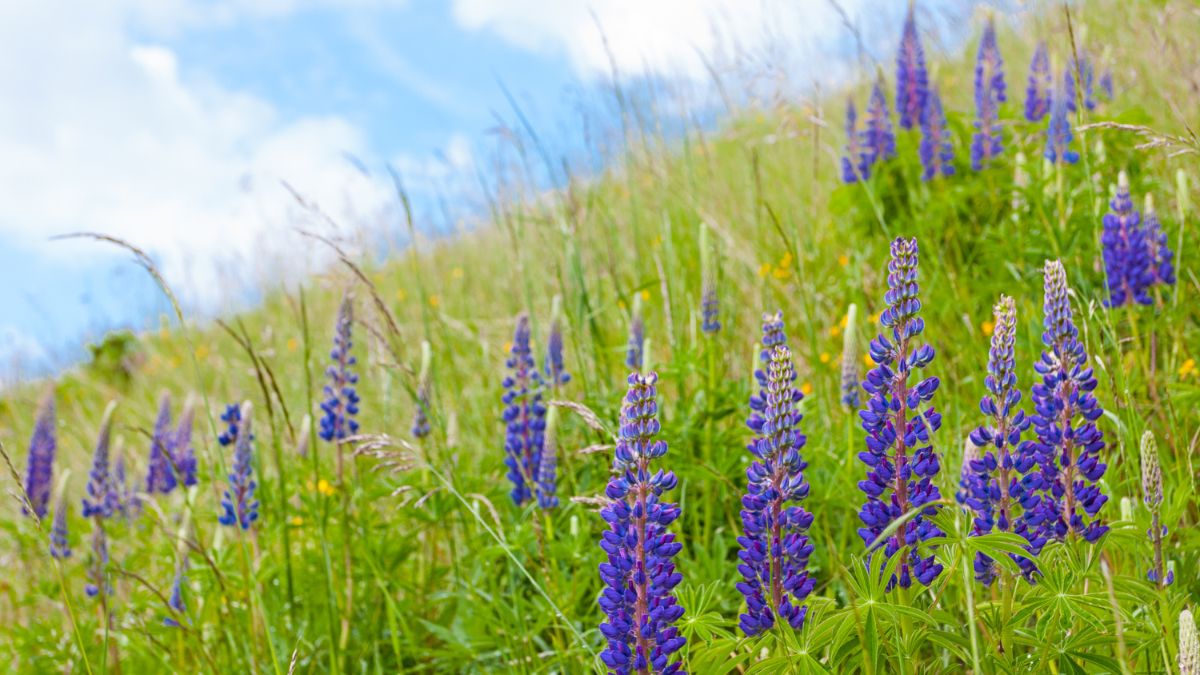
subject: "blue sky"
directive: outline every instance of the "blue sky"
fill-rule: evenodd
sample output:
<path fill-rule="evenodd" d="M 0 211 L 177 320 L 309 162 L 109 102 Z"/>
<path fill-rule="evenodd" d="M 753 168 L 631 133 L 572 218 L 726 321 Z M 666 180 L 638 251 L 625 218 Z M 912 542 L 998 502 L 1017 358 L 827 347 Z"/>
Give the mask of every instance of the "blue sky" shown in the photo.
<path fill-rule="evenodd" d="M 451 195 L 456 217 L 466 217 L 479 205 L 466 196 L 488 175 L 501 142 L 494 127 L 515 122 L 506 87 L 555 154 L 584 158 L 581 110 L 598 120 L 611 111 L 605 92 L 614 68 L 624 87 L 664 78 L 705 91 L 708 74 L 702 56 L 733 80 L 768 60 L 799 84 L 838 76 L 829 48 L 847 49 L 843 31 L 830 3 L 775 0 L 452 0 L 112 0 L 102 3 L 17 1 L 0 6 L 0 94 L 8 103 L 0 113 L 0 265 L 0 379 L 60 366 L 80 357 L 82 344 L 115 326 L 145 327 L 167 308 L 147 276 L 123 254 L 95 243 L 50 241 L 52 235 L 90 229 L 121 236 L 150 252 L 190 309 L 209 315 L 245 305 L 265 285 L 293 281 L 320 269 L 328 259 L 295 231 L 300 226 L 347 238 L 362 230 L 395 230 L 395 199 L 385 167 L 396 167 L 421 207 L 422 228 L 435 230 L 446 225 L 434 206 L 437 195 Z M 870 31 L 890 34 L 903 2 L 862 11 L 863 0 L 840 3 Z M 285 180 L 339 222 L 336 232 L 301 211 L 280 184 Z"/>

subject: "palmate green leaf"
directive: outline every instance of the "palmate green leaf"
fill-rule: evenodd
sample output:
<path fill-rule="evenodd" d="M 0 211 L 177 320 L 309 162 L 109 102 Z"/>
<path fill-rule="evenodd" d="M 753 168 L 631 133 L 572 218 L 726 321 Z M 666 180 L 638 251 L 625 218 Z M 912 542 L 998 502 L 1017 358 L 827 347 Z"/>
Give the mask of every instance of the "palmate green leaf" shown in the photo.
<path fill-rule="evenodd" d="M 720 674 L 728 673 L 738 669 L 754 657 L 755 653 L 752 640 L 748 649 L 741 644 L 737 638 L 720 638 L 702 646 L 690 645 L 688 667 L 693 672 L 710 672 Z"/>

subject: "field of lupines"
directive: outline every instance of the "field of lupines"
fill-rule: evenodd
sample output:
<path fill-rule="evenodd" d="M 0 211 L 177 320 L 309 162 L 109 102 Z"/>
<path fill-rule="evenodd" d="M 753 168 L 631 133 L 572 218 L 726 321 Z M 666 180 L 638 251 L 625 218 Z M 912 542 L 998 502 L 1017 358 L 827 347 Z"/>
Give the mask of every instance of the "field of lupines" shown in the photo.
<path fill-rule="evenodd" d="M 611 172 L 532 203 L 497 200 L 492 228 L 420 246 L 380 265 L 333 242 L 341 261 L 328 276 L 268 298 L 259 309 L 209 326 L 170 316 L 160 332 L 105 342 L 88 366 L 7 392 L 0 411 L 9 503 L 3 509 L 0 662 L 17 672 L 139 672 L 1094 673 L 1200 672 L 1194 610 L 1200 585 L 1196 455 L 1200 426 L 1200 313 L 1195 262 L 1200 102 L 1199 14 L 1192 4 L 1096 2 L 1038 13 L 1021 31 L 999 30 L 980 16 L 966 58 L 933 64 L 910 15 L 896 56 L 842 96 L 743 111 L 719 129 L 668 142 L 643 129 Z"/>

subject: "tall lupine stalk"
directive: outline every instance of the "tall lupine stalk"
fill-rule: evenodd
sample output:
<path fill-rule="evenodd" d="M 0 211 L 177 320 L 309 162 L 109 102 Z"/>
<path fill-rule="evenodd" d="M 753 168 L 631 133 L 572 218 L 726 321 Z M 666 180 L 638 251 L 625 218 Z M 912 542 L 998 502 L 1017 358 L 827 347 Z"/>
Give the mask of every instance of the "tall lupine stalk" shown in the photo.
<path fill-rule="evenodd" d="M 176 480 L 171 458 L 172 434 L 171 422 L 170 395 L 164 391 L 159 400 L 159 409 L 151 438 L 151 445 L 147 467 L 147 473 L 145 481 L 145 490 L 147 494 L 169 494 L 176 486 Z"/>
<path fill-rule="evenodd" d="M 1090 55 L 1085 52 L 1078 59 L 1070 58 L 1064 74 L 1066 102 L 1069 111 L 1073 113 L 1077 111 L 1076 87 L 1076 70 L 1083 82 L 1082 95 L 1085 110 L 1092 111 L 1097 105 L 1094 92 L 1094 68 Z"/>
<path fill-rule="evenodd" d="M 984 29 L 978 51 L 974 83 L 975 101 L 977 118 L 974 123 L 976 128 L 971 147 L 972 168 L 977 171 L 987 167 L 1003 150 L 999 114 L 1000 104 L 1006 101 L 1006 87 L 1003 72 L 1003 61 L 997 43 L 993 20 L 989 18 Z"/>
<path fill-rule="evenodd" d="M 1150 304 L 1154 301 L 1149 294 L 1149 289 L 1156 278 L 1151 267 L 1151 254 L 1146 237 L 1146 233 L 1141 224 L 1139 212 L 1134 208 L 1127 175 L 1123 170 L 1119 175 L 1115 194 L 1110 203 L 1110 212 L 1103 216 L 1103 230 L 1101 241 L 1109 296 L 1104 303 L 1106 307 L 1118 307 L 1128 304 Z"/>
<path fill-rule="evenodd" d="M 720 305 L 717 289 L 717 278 L 715 266 L 712 259 L 712 250 L 709 242 L 708 227 L 705 223 L 701 223 L 699 236 L 700 242 L 701 266 L 701 330 L 706 334 L 714 334 L 721 330 L 721 323 L 719 319 Z"/>
<path fill-rule="evenodd" d="M 106 406 L 93 456 L 93 461 L 86 490 L 86 495 L 82 500 L 82 517 L 87 518 L 108 518 L 122 509 L 123 496 L 110 471 L 110 454 L 112 419 L 117 404 L 114 400 Z"/>
<path fill-rule="evenodd" d="M 859 515 L 865 526 L 858 531 L 865 544 L 871 546 L 893 522 L 916 510 L 914 517 L 901 523 L 883 544 L 885 556 L 904 555 L 897 579 L 889 580 L 888 588 L 911 586 L 913 577 L 926 586 L 944 569 L 931 554 L 923 558 L 917 549 L 921 541 L 943 534 L 928 518 L 937 512 L 933 505 L 941 496 L 932 480 L 939 470 L 939 462 L 931 444 L 931 434 L 941 426 L 941 416 L 930 403 L 940 381 L 932 376 L 914 384 L 910 381 L 934 359 L 932 346 L 917 342 L 924 328 L 918 296 L 918 248 L 916 239 L 900 238 L 892 242 L 888 276 L 887 307 L 880 316 L 883 329 L 890 329 L 891 339 L 881 333 L 870 343 L 870 353 L 877 366 L 868 372 L 863 387 L 870 396 L 860 414 L 868 448 L 858 456 L 868 469 L 866 478 L 858 484 L 868 498 Z"/>
<path fill-rule="evenodd" d="M 845 128 L 846 142 L 844 153 L 841 159 L 842 179 L 844 183 L 851 184 L 869 178 L 870 172 L 869 156 L 863 144 L 863 133 L 857 122 L 857 109 L 851 98 L 847 103 Z"/>
<path fill-rule="evenodd" d="M 911 129 L 918 125 L 919 119 L 926 105 L 929 92 L 929 87 L 923 47 L 916 27 L 914 5 L 910 3 L 904 24 L 897 54 L 897 84 L 896 103 L 899 125 L 902 129 Z"/>
<path fill-rule="evenodd" d="M 858 359 L 857 324 L 857 305 L 852 303 L 848 307 L 846 317 L 846 323 L 843 334 L 843 346 L 841 360 L 841 403 L 849 408 L 855 408 L 859 405 L 860 389 L 860 373 Z"/>
<path fill-rule="evenodd" d="M 938 176 L 951 176 L 956 171 L 953 165 L 954 153 L 951 136 L 946 126 L 946 121 L 939 93 L 936 88 L 929 92 L 920 116 L 920 126 L 922 135 L 919 146 L 919 155 L 923 168 L 922 178 L 927 181 Z"/>
<path fill-rule="evenodd" d="M 885 161 L 895 156 L 895 138 L 887 102 L 883 90 L 881 81 L 877 79 L 872 90 L 867 109 L 865 126 L 862 132 L 863 162 L 865 167 L 872 167 L 878 162 Z M 866 170 L 862 176 L 866 177 Z"/>
<path fill-rule="evenodd" d="M 562 320 L 561 297 L 556 295 L 553 301 L 550 325 L 547 337 L 546 351 L 543 363 L 543 373 L 546 382 L 556 391 L 571 380 L 571 374 L 565 369 L 564 354 L 564 344 Z"/>
<path fill-rule="evenodd" d="M 767 397 L 767 390 L 769 382 L 768 373 L 771 355 L 776 346 L 787 346 L 787 339 L 782 311 L 777 310 L 774 314 L 764 313 L 762 317 L 762 346 L 759 356 L 760 367 L 755 369 L 754 375 L 759 387 L 757 395 L 752 395 L 749 404 L 752 411 L 759 413 L 765 412 Z M 796 380 L 796 375 L 793 370 L 791 377 Z"/>
<path fill-rule="evenodd" d="M 1046 146 L 1043 154 L 1046 159 L 1055 164 L 1065 163 L 1073 164 L 1079 161 L 1079 154 L 1070 148 L 1073 138 L 1070 122 L 1068 117 L 1067 96 L 1061 88 L 1050 97 L 1050 117 L 1046 132 Z"/>
<path fill-rule="evenodd" d="M 1164 497 L 1162 472 L 1159 461 L 1156 440 L 1153 433 L 1147 429 L 1140 440 L 1140 455 L 1141 483 L 1144 501 L 1152 516 L 1152 523 L 1148 534 L 1154 546 L 1154 563 L 1148 574 L 1148 579 L 1156 584 L 1160 589 L 1174 582 L 1173 571 L 1164 572 L 1163 541 L 1168 532 L 1167 526 L 1161 523 L 1161 508 Z"/>
<path fill-rule="evenodd" d="M 804 395 L 794 386 L 795 376 L 791 353 L 786 345 L 778 345 L 771 350 L 768 366 L 766 399 L 763 410 L 751 412 L 747 424 L 756 436 L 747 448 L 755 459 L 747 470 L 748 490 L 742 501 L 743 536 L 739 537 L 742 581 L 736 586 L 746 598 L 747 612 L 740 616 L 739 624 L 745 635 L 754 636 L 773 627 L 777 618 L 798 631 L 803 625 L 808 609 L 803 603 L 816 584 L 805 568 L 813 548 L 806 533 L 814 517 L 798 504 L 810 493 L 803 471 L 807 466 L 800 453 L 806 439 L 799 429 L 802 416 L 796 408 Z"/>
<path fill-rule="evenodd" d="M 1192 612 L 1185 608 L 1180 613 L 1178 622 L 1179 626 L 1178 663 L 1180 675 L 1200 675 L 1200 640 L 1197 633 L 1197 627 Z"/>
<path fill-rule="evenodd" d="M 637 371 L 643 370 L 644 362 L 645 330 L 641 296 L 635 294 L 630 315 L 629 330 L 625 362 L 626 368 Z"/>
<path fill-rule="evenodd" d="M 432 355 L 431 344 L 427 341 L 422 341 L 421 346 L 422 360 L 417 382 L 414 415 L 411 430 L 413 437 L 419 440 L 428 436 L 432 430 L 428 418 L 430 403 L 430 392 L 432 384 L 430 374 Z"/>
<path fill-rule="evenodd" d="M 988 372 L 984 382 L 987 392 L 981 400 L 980 408 L 988 422 L 976 428 L 970 435 L 971 444 L 988 450 L 970 464 L 966 503 L 974 512 L 974 534 L 985 534 L 993 531 L 1012 532 L 1031 539 L 1030 530 L 1023 513 L 1036 509 L 1041 499 L 1039 492 L 1043 487 L 1039 473 L 1028 474 L 1035 464 L 1034 457 L 1021 441 L 1021 435 L 1030 427 L 1031 421 L 1018 406 L 1022 395 L 1017 385 L 1015 366 L 1016 312 L 1013 298 L 1002 295 L 994 310 L 994 330 L 989 351 Z M 997 576 L 996 561 L 979 552 L 974 563 L 977 580 L 989 586 Z M 1012 555 L 1026 577 L 1032 579 L 1037 567 L 1029 557 Z M 1044 542 L 1031 540 L 1030 549 L 1039 549 Z"/>
<path fill-rule="evenodd" d="M 504 392 L 502 399 L 504 405 L 503 420 L 506 426 L 505 445 L 505 463 L 508 468 L 508 479 L 514 484 L 510 494 L 515 504 L 520 506 L 532 498 L 540 465 L 544 439 L 546 408 L 542 401 L 542 380 L 533 358 L 530 343 L 530 325 L 528 315 L 522 314 L 518 317 L 509 357 L 506 363 L 509 373 L 503 382 Z"/>
<path fill-rule="evenodd" d="M 1049 113 L 1053 92 L 1053 79 L 1047 47 L 1044 42 L 1039 42 L 1031 61 L 1026 94 L 1024 114 L 1026 119 L 1031 122 L 1036 122 L 1042 119 Z"/>
<path fill-rule="evenodd" d="M 655 439 L 660 429 L 657 414 L 656 389 L 657 375 L 633 372 L 628 379 L 628 391 L 623 401 L 619 435 L 615 450 L 612 476 L 604 492 L 611 501 L 600 510 L 601 517 L 610 525 L 599 543 L 609 559 L 598 568 L 605 587 L 598 601 L 607 618 L 599 627 L 608 644 L 599 657 L 617 675 L 636 673 L 672 674 L 680 672 L 682 663 L 671 658 L 687 641 L 673 624 L 685 613 L 671 592 L 682 580 L 671 559 L 683 548 L 667 527 L 681 515 L 678 505 L 661 501 L 662 495 L 678 484 L 674 473 L 660 469 L 652 473 L 652 462 L 666 455 L 667 443 Z"/>
<path fill-rule="evenodd" d="M 52 557 L 56 559 L 68 559 L 72 554 L 69 543 L 68 522 L 69 506 L 61 494 L 55 502 L 54 517 L 50 532 L 50 543 L 49 550 Z"/>
<path fill-rule="evenodd" d="M 549 408 L 546 418 L 542 450 L 537 469 L 535 482 L 536 498 L 540 508 L 545 509 L 557 508 L 560 502 L 557 494 L 557 479 L 558 445 L 557 435 L 558 419 L 558 408 Z"/>
<path fill-rule="evenodd" d="M 53 394 L 49 394 L 42 401 L 39 407 L 29 447 L 27 467 L 23 488 L 29 502 L 21 508 L 24 514 L 30 515 L 30 508 L 38 520 L 45 519 L 48 512 L 56 453 L 57 448 L 55 402 Z"/>
<path fill-rule="evenodd" d="M 98 518 L 93 523 L 91 539 L 91 551 L 87 574 L 88 582 L 85 586 L 85 593 L 90 597 L 101 596 L 104 602 L 111 593 L 112 589 L 108 579 L 109 550 L 106 532 Z"/>
<path fill-rule="evenodd" d="M 243 403 L 239 411 L 234 454 L 231 472 L 228 476 L 229 486 L 224 493 L 221 503 L 223 513 L 219 518 L 220 524 L 247 531 L 258 518 L 258 502 L 254 497 L 257 485 L 253 475 L 253 434 L 251 424 L 252 405 L 248 402 Z"/>
<path fill-rule="evenodd" d="M 1155 208 L 1152 195 L 1148 194 L 1145 197 L 1144 220 L 1144 239 L 1149 250 L 1149 271 L 1155 284 L 1174 285 L 1176 281 L 1174 266 L 1174 254 L 1169 245 L 1168 237 L 1163 228 Z"/>
<path fill-rule="evenodd" d="M 173 437 L 171 447 L 171 456 L 177 484 L 186 488 L 196 485 L 198 481 L 197 472 L 197 462 L 194 449 L 192 445 L 192 437 L 195 413 L 194 401 L 190 398 L 186 402 Z"/>
<path fill-rule="evenodd" d="M 170 627 L 181 627 L 181 621 L 186 624 L 186 605 L 183 595 L 183 590 L 186 584 L 186 558 L 183 558 L 177 565 L 167 604 L 172 613 L 163 619 L 163 625 Z"/>
<path fill-rule="evenodd" d="M 1094 422 L 1104 414 L 1093 393 L 1098 384 L 1073 320 L 1065 271 L 1061 261 L 1046 261 L 1045 270 L 1044 332 L 1042 338 L 1045 349 L 1034 368 L 1042 380 L 1032 386 L 1032 397 L 1036 412 L 1030 418 L 1039 440 L 1030 442 L 1030 448 L 1041 468 L 1043 482 L 1049 487 L 1037 508 L 1041 511 L 1034 536 L 1063 539 L 1070 533 L 1082 536 L 1087 541 L 1094 542 L 1108 530 L 1096 515 L 1107 499 L 1096 483 L 1104 473 L 1107 466 L 1098 457 L 1105 444 L 1103 435 Z"/>
<path fill-rule="evenodd" d="M 353 370 L 357 362 L 352 353 L 353 297 L 347 292 L 339 306 L 330 358 L 332 362 L 326 371 L 328 381 L 324 389 L 324 399 L 321 404 L 322 414 L 319 435 L 324 441 L 335 444 L 337 449 L 337 479 L 340 486 L 344 479 L 344 440 L 358 431 L 358 422 L 354 419 L 358 412 L 359 397 L 356 391 L 358 376 Z"/>

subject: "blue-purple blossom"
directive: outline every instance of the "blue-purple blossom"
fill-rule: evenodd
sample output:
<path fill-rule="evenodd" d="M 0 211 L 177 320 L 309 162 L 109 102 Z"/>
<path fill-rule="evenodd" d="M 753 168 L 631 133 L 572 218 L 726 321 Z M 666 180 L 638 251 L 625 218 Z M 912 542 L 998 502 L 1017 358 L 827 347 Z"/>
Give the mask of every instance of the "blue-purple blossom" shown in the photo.
<path fill-rule="evenodd" d="M 1030 528 L 1042 537 L 1063 539 L 1070 532 L 1093 543 L 1108 530 L 1096 515 L 1108 498 L 1100 490 L 1097 483 L 1106 470 L 1106 464 L 1098 460 L 1105 445 L 1103 435 L 1095 423 L 1104 413 L 1093 394 L 1097 381 L 1073 320 L 1065 271 L 1061 261 L 1047 261 L 1045 268 L 1044 332 L 1042 338 L 1045 348 L 1034 368 L 1042 380 L 1031 387 L 1035 412 L 1030 418 L 1038 439 L 1028 443 L 1041 470 L 1043 483 L 1049 487 L 1038 506 L 1039 515 L 1030 518 Z"/>
<path fill-rule="evenodd" d="M 180 618 L 186 623 L 186 604 L 183 597 L 183 589 L 186 584 L 186 558 L 178 564 L 171 587 L 171 591 L 167 602 L 171 614 L 163 618 L 163 625 L 170 627 L 181 627 Z"/>
<path fill-rule="evenodd" d="M 1031 122 L 1037 122 L 1044 118 L 1050 111 L 1053 87 L 1053 80 L 1047 48 L 1044 42 L 1039 42 L 1031 62 L 1025 101 L 1025 118 Z"/>
<path fill-rule="evenodd" d="M 559 506 L 559 499 L 557 495 L 557 468 L 558 454 L 557 431 L 558 408 L 551 408 L 546 415 L 546 426 L 543 438 L 543 445 L 536 476 L 536 497 L 539 507 L 543 509 L 555 508 Z"/>
<path fill-rule="evenodd" d="M 237 403 L 226 404 L 226 408 L 220 419 L 226 426 L 225 430 L 218 436 L 218 442 L 221 446 L 226 447 L 236 444 L 240 432 L 241 424 L 241 406 Z"/>
<path fill-rule="evenodd" d="M 950 134 L 946 126 L 946 121 L 939 92 L 935 89 L 929 92 L 925 106 L 922 110 L 920 119 L 922 135 L 919 146 L 919 155 L 923 168 L 922 180 L 929 180 L 938 176 L 951 176 L 956 171 L 953 165 L 954 153 Z"/>
<path fill-rule="evenodd" d="M 846 144 L 844 154 L 841 159 L 842 179 L 844 183 L 851 184 L 869 178 L 870 172 L 869 157 L 863 145 L 863 131 L 859 129 L 855 104 L 852 99 L 847 101 L 845 130 L 846 134 Z"/>
<path fill-rule="evenodd" d="M 107 518 L 122 509 L 122 497 L 110 471 L 110 453 L 112 416 L 115 405 L 111 402 L 105 412 L 93 456 L 93 460 L 86 489 L 86 495 L 82 500 L 82 516 L 86 518 Z"/>
<path fill-rule="evenodd" d="M 1168 532 L 1167 526 L 1161 523 L 1161 506 L 1164 498 L 1162 474 L 1157 451 L 1157 444 L 1153 433 L 1147 429 L 1141 438 L 1140 449 L 1141 482 L 1144 502 L 1151 512 L 1152 524 L 1147 533 L 1154 546 L 1154 562 L 1146 577 L 1160 588 L 1173 583 L 1174 579 L 1173 571 L 1167 571 L 1164 577 L 1163 540 Z"/>
<path fill-rule="evenodd" d="M 326 371 L 328 381 L 324 389 L 325 398 L 321 405 L 323 415 L 320 421 L 319 437 L 327 442 L 340 443 L 358 431 L 358 423 L 354 418 L 358 412 L 359 397 L 356 391 L 358 376 L 352 369 L 358 363 L 351 353 L 352 345 L 353 309 L 352 298 L 348 293 L 343 299 L 339 308 L 330 358 L 332 362 Z"/>
<path fill-rule="evenodd" d="M 911 3 L 902 30 L 902 35 L 897 54 L 897 82 L 896 107 L 899 119 L 899 126 L 904 129 L 911 129 L 918 124 L 919 119 L 926 105 L 926 99 L 929 94 L 928 76 L 925 64 L 924 51 L 916 28 L 914 7 Z"/>
<path fill-rule="evenodd" d="M 1043 156 L 1052 163 L 1062 162 L 1072 164 L 1078 162 L 1080 154 L 1070 149 L 1073 136 L 1068 115 L 1068 108 L 1065 102 L 1067 96 L 1060 90 L 1050 100 L 1050 117 L 1046 133 L 1046 145 Z"/>
<path fill-rule="evenodd" d="M 963 458 L 960 469 L 958 488 L 955 494 L 955 502 L 961 506 L 967 506 L 967 501 L 970 497 L 972 486 L 975 481 L 975 471 L 972 464 L 980 459 L 980 448 L 969 437 L 964 444 Z"/>
<path fill-rule="evenodd" d="M 1141 225 L 1139 212 L 1135 209 L 1132 201 L 1127 175 L 1122 171 L 1119 175 L 1116 191 L 1110 203 L 1110 212 L 1103 216 L 1102 250 L 1109 296 L 1105 301 L 1106 307 L 1117 307 L 1129 304 L 1152 304 L 1149 289 L 1155 280 L 1155 275 L 1151 267 L 1151 252 L 1146 237 L 1146 231 Z"/>
<path fill-rule="evenodd" d="M 549 385 L 555 388 L 567 384 L 572 376 L 565 370 L 564 355 L 564 341 L 561 320 L 556 311 L 550 322 L 550 328 L 547 338 L 546 352 L 543 365 L 545 380 Z"/>
<path fill-rule="evenodd" d="M 885 161 L 895 156 L 895 138 L 887 103 L 882 86 L 882 82 L 877 80 L 874 84 L 867 108 L 865 127 L 862 133 L 861 143 L 863 150 L 863 164 L 868 168 L 881 161 Z M 867 177 L 867 172 L 863 171 L 863 178 Z"/>
<path fill-rule="evenodd" d="M 756 369 L 754 373 L 759 389 L 756 395 L 752 395 L 749 402 L 751 410 L 760 413 L 765 410 L 767 402 L 767 389 L 769 382 L 768 372 L 772 352 L 776 346 L 787 346 L 787 339 L 782 311 L 778 310 L 774 314 L 766 313 L 762 314 L 762 346 L 759 356 L 761 367 Z M 793 369 L 791 377 L 795 381 L 796 375 Z"/>
<path fill-rule="evenodd" d="M 171 462 L 172 435 L 170 403 L 170 395 L 164 392 L 160 399 L 159 410 L 153 430 L 144 491 L 149 494 L 159 493 L 168 495 L 176 486 L 175 472 Z"/>
<path fill-rule="evenodd" d="M 1176 279 L 1173 262 L 1174 254 L 1169 245 L 1167 234 L 1163 228 L 1154 206 L 1152 196 L 1147 194 L 1145 200 L 1144 225 L 1144 238 L 1149 250 L 1149 271 L 1155 284 L 1175 285 Z"/>
<path fill-rule="evenodd" d="M 644 320 L 642 313 L 640 296 L 635 296 L 633 307 L 630 318 L 628 339 L 625 362 L 626 367 L 632 370 L 639 371 L 643 368 L 644 360 L 645 331 Z"/>
<path fill-rule="evenodd" d="M 29 446 L 27 470 L 23 487 L 28 503 L 22 507 L 23 514 L 29 515 L 32 507 L 32 513 L 40 520 L 46 517 L 48 510 L 57 444 L 55 427 L 56 423 L 54 398 L 52 394 L 44 399 L 39 408 Z"/>
<path fill-rule="evenodd" d="M 1018 406 L 1022 395 L 1017 383 L 1015 366 L 1016 318 L 1015 303 L 1011 297 L 1002 296 L 994 309 L 994 326 L 984 384 L 987 392 L 981 400 L 980 409 L 987 420 L 970 434 L 971 444 L 985 450 L 970 465 L 965 503 L 974 513 L 973 534 L 986 534 L 994 531 L 1011 532 L 1030 538 L 1029 527 L 1024 515 L 1027 510 L 1036 509 L 1040 501 L 1039 491 L 1045 487 L 1038 472 L 1025 476 L 1035 465 L 1034 458 L 1020 438 L 1030 425 L 1030 420 Z M 978 552 L 974 565 L 977 580 L 989 586 L 997 576 L 996 561 Z M 1029 579 L 1037 571 L 1033 561 L 1023 556 L 1011 556 Z"/>
<path fill-rule="evenodd" d="M 755 459 L 747 470 L 748 490 L 742 501 L 743 536 L 739 537 L 739 570 L 744 580 L 736 585 L 746 599 L 747 612 L 740 616 L 739 625 L 746 635 L 753 636 L 770 629 L 779 618 L 798 631 L 803 625 L 808 609 L 803 603 L 816 583 L 807 571 L 808 559 L 813 550 L 806 533 L 814 517 L 798 505 L 810 492 L 803 471 L 807 466 L 800 454 L 806 439 L 798 428 L 802 417 L 796 408 L 804 395 L 793 385 L 795 377 L 791 354 L 786 344 L 772 348 L 768 365 L 766 401 L 762 412 L 752 411 L 747 424 L 756 435 L 747 448 Z"/>
<path fill-rule="evenodd" d="M 228 476 L 229 486 L 224 493 L 221 503 L 224 513 L 218 518 L 221 525 L 238 527 L 247 531 L 258 517 L 258 502 L 254 496 L 257 484 L 253 476 L 253 435 L 251 425 L 251 403 L 245 402 L 239 415 L 239 424 L 234 453 L 232 470 Z"/>
<path fill-rule="evenodd" d="M 196 485 L 198 481 L 197 472 L 197 462 L 194 449 L 192 445 L 192 436 L 195 412 L 193 404 L 189 401 L 185 406 L 173 435 L 171 443 L 171 456 L 176 482 L 183 487 L 190 487 Z"/>
<path fill-rule="evenodd" d="M 707 275 L 702 283 L 701 310 L 702 319 L 701 330 L 708 335 L 718 332 L 721 328 L 719 318 L 719 301 L 715 282 Z"/>
<path fill-rule="evenodd" d="M 72 553 L 70 548 L 67 528 L 69 507 L 65 500 L 60 496 L 56 503 L 54 517 L 50 532 L 50 555 L 56 559 L 65 559 L 70 557 Z"/>
<path fill-rule="evenodd" d="M 96 597 L 102 593 L 107 596 L 111 593 L 112 587 L 108 580 L 108 571 L 109 555 L 107 537 L 101 521 L 98 519 L 93 521 L 93 526 L 91 540 L 91 552 L 89 565 L 87 573 L 88 582 L 85 586 L 85 593 L 90 597 Z"/>
<path fill-rule="evenodd" d="M 1083 82 L 1083 101 L 1085 109 L 1089 111 L 1095 109 L 1097 103 L 1095 99 L 1094 84 L 1094 67 L 1089 55 L 1085 52 L 1078 60 L 1071 60 L 1078 65 L 1078 72 Z M 1077 112 L 1077 105 L 1075 83 L 1076 69 L 1069 63 L 1064 73 L 1065 85 L 1065 92 L 1067 107 L 1070 112 Z"/>
<path fill-rule="evenodd" d="M 429 341 L 423 341 L 421 345 L 422 351 L 422 360 L 417 382 L 414 415 L 411 432 L 415 439 L 423 439 L 431 433 L 431 427 L 428 417 L 430 406 L 430 394 L 431 384 L 430 371 L 432 359 L 432 349 Z"/>
<path fill-rule="evenodd" d="M 122 452 L 117 457 L 113 467 L 112 480 L 112 490 L 117 495 L 118 511 L 122 516 L 129 518 L 136 516 L 140 511 L 142 503 L 141 499 L 128 480 L 126 470 L 125 457 Z"/>
<path fill-rule="evenodd" d="M 599 627 L 608 643 L 600 658 L 615 674 L 650 673 L 669 675 L 681 672 L 682 662 L 671 657 L 687 643 L 674 624 L 685 613 L 671 592 L 683 580 L 671 559 L 683 548 L 667 527 L 681 515 L 678 505 L 661 501 L 662 495 L 678 484 L 674 473 L 660 469 L 652 472 L 652 462 L 666 455 L 667 443 L 655 438 L 661 428 L 657 419 L 656 384 L 658 375 L 633 372 L 628 379 L 629 390 L 624 399 L 611 479 L 604 492 L 611 501 L 599 512 L 609 527 L 599 542 L 608 559 L 598 567 L 604 586 L 598 601 L 607 618 Z"/>
<path fill-rule="evenodd" d="M 858 531 L 865 544 L 872 545 L 892 523 L 914 509 L 917 515 L 901 524 L 882 544 L 885 556 L 903 555 L 897 578 L 889 580 L 889 586 L 911 587 L 913 578 L 927 586 L 943 570 L 931 554 L 923 557 L 917 548 L 922 541 L 943 534 L 929 519 L 937 512 L 933 503 L 940 499 L 939 489 L 931 482 L 941 467 L 931 444 L 931 434 L 940 427 L 941 417 L 930 403 L 940 381 L 932 376 L 913 384 L 917 372 L 927 367 L 934 357 L 933 347 L 918 342 L 925 325 L 919 314 L 921 305 L 918 295 L 918 248 L 916 239 L 898 238 L 892 242 L 888 276 L 887 306 L 879 320 L 891 336 L 880 334 L 870 345 L 870 353 L 877 366 L 868 372 L 863 386 L 870 398 L 860 412 L 868 449 L 858 455 L 868 470 L 866 478 L 858 484 L 868 498 L 859 514 L 864 526 Z"/>
<path fill-rule="evenodd" d="M 546 407 L 542 401 L 543 382 L 532 355 L 530 344 L 530 325 L 528 316 L 523 314 L 518 317 L 509 357 L 506 363 L 509 373 L 503 382 L 504 393 L 502 399 L 504 405 L 503 420 L 506 426 L 505 445 L 505 463 L 508 469 L 507 477 L 514 484 L 510 494 L 515 504 L 519 506 L 532 498 L 540 469 L 544 440 Z"/>
<path fill-rule="evenodd" d="M 1107 100 L 1111 101 L 1114 97 L 1114 91 L 1113 78 L 1111 70 L 1106 69 L 1099 79 L 1099 84 L 1101 89 L 1105 94 Z"/>
<path fill-rule="evenodd" d="M 841 403 L 851 409 L 859 406 L 860 376 L 858 357 L 857 326 L 857 307 L 854 303 L 848 308 L 843 336 L 843 347 L 841 359 Z"/>
<path fill-rule="evenodd" d="M 1003 150 L 999 119 L 999 105 L 1006 101 L 1006 87 L 1003 72 L 1003 62 L 998 46 L 993 22 L 990 18 L 985 26 L 978 51 L 974 83 L 976 112 L 975 129 L 971 146 L 971 156 L 972 168 L 977 171 L 989 165 Z"/>

